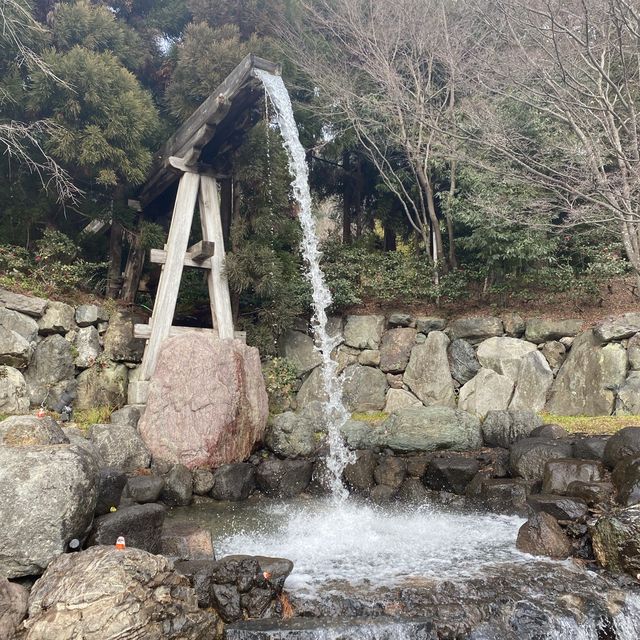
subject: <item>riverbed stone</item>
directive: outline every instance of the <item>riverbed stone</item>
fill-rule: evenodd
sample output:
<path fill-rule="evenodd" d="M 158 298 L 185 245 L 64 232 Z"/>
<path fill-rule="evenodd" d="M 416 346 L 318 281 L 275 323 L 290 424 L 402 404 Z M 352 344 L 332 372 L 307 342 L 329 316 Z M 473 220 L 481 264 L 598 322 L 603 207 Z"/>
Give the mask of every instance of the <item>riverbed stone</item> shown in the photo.
<path fill-rule="evenodd" d="M 603 460 L 606 446 L 610 436 L 606 435 L 597 435 L 595 436 L 582 436 L 574 437 L 574 456 L 581 459 Z"/>
<path fill-rule="evenodd" d="M 410 392 L 403 389 L 396 389 L 392 388 L 387 391 L 385 404 L 384 408 L 384 412 L 389 414 L 404 408 L 414 406 L 422 406 L 422 402 Z"/>
<path fill-rule="evenodd" d="M 636 312 L 631 312 L 618 316 L 608 318 L 597 325 L 594 330 L 594 337 L 600 342 L 609 342 L 613 340 L 620 340 L 630 338 L 640 331 L 640 313 Z"/>
<path fill-rule="evenodd" d="M 530 433 L 530 437 L 553 439 L 560 439 L 567 438 L 570 436 L 569 432 L 559 425 L 555 424 L 544 424 L 538 427 L 537 427 Z M 582 456 L 577 455 L 574 448 L 574 453 L 576 458 L 581 458 Z M 587 459 L 593 459 L 590 455 Z"/>
<path fill-rule="evenodd" d="M 315 348 L 313 338 L 306 334 L 299 331 L 288 330 L 281 338 L 279 344 L 281 353 L 283 357 L 292 362 L 296 369 L 298 376 L 302 376 L 306 374 L 322 363 L 322 356 Z"/>
<path fill-rule="evenodd" d="M 481 366 L 493 370 L 497 373 L 506 376 L 515 382 L 517 380 L 522 358 L 529 353 L 533 351 L 537 351 L 537 347 L 533 343 L 514 338 L 506 337 L 493 337 L 479 343 L 476 354 Z"/>
<path fill-rule="evenodd" d="M 565 559 L 571 555 L 572 546 L 570 541 L 554 517 L 544 512 L 533 514 L 519 530 L 515 546 L 522 552 L 540 556 L 546 556 L 557 559 Z"/>
<path fill-rule="evenodd" d="M 527 498 L 528 488 L 526 482 L 520 478 L 496 478 L 488 477 L 485 473 L 481 472 L 474 477 L 465 490 L 465 495 L 470 498 L 481 507 L 492 512 L 511 515 L 519 515 L 523 516 L 528 513 Z"/>
<path fill-rule="evenodd" d="M 49 303 L 46 299 L 16 293 L 0 288 L 0 305 L 14 311 L 34 317 L 40 317 L 44 314 Z"/>
<path fill-rule="evenodd" d="M 214 471 L 214 483 L 210 493 L 210 496 L 218 500 L 239 501 L 247 499 L 255 488 L 256 484 L 256 475 L 255 468 L 252 464 L 246 463 L 231 464 L 223 465 Z"/>
<path fill-rule="evenodd" d="M 430 407 L 411 407 L 403 409 L 391 415 L 375 429 L 375 439 L 379 445 L 388 447 L 395 451 L 435 451 L 447 449 L 457 451 L 479 449 L 482 445 L 480 422 L 476 417 L 463 411 L 439 406 Z"/>
<path fill-rule="evenodd" d="M 640 504 L 629 507 L 623 508 L 600 518 L 591 529 L 592 544 L 596 558 L 601 565 L 612 572 L 625 572 L 636 578 L 640 571 Z"/>
<path fill-rule="evenodd" d="M 193 493 L 196 495 L 206 495 L 210 492 L 214 485 L 214 477 L 212 472 L 207 469 L 195 469 L 192 471 L 193 485 Z"/>
<path fill-rule="evenodd" d="M 503 410 L 508 408 L 513 392 L 514 384 L 512 380 L 506 376 L 501 375 L 490 369 L 481 368 L 476 376 L 464 385 L 460 390 L 458 407 L 483 419 L 490 410 Z"/>
<path fill-rule="evenodd" d="M 572 454 L 572 443 L 561 440 L 550 440 L 539 438 L 525 438 L 512 445 L 510 456 L 510 466 L 512 475 L 523 478 L 530 483 L 540 483 L 543 479 L 546 463 L 552 460 L 570 458 Z"/>
<path fill-rule="evenodd" d="M 97 498 L 95 510 L 95 515 L 103 515 L 111 512 L 112 508 L 118 508 L 120 504 L 123 492 L 127 484 L 127 475 L 120 470 L 112 467 L 101 468 L 97 476 Z"/>
<path fill-rule="evenodd" d="M 618 390 L 616 401 L 615 415 L 640 415 L 640 371 L 631 371 L 625 382 Z"/>
<path fill-rule="evenodd" d="M 385 374 L 377 368 L 358 365 L 351 365 L 344 371 L 343 394 L 343 401 L 347 409 L 352 412 L 380 411 L 384 408 L 386 393 L 388 388 Z"/>
<path fill-rule="evenodd" d="M 375 482 L 379 485 L 384 485 L 390 487 L 395 490 L 399 489 L 407 474 L 406 467 L 406 462 L 401 458 L 393 456 L 383 456 L 380 459 L 374 471 L 374 476 Z"/>
<path fill-rule="evenodd" d="M 488 412 L 482 426 L 482 432 L 484 441 L 487 446 L 494 447 L 499 447 L 507 449 L 516 442 L 525 438 L 529 437 L 533 430 L 540 426 L 542 421 L 535 412 L 527 410 L 493 410 Z"/>
<path fill-rule="evenodd" d="M 461 385 L 463 385 L 470 380 L 477 374 L 481 367 L 473 347 L 470 343 L 462 339 L 457 339 L 452 341 L 448 347 L 447 352 L 452 378 Z"/>
<path fill-rule="evenodd" d="M 521 360 L 513 396 L 509 405 L 510 409 L 527 409 L 538 412 L 543 411 L 546 404 L 548 395 L 554 380 L 553 372 L 543 355 L 538 351 L 532 351 L 524 356 Z"/>
<path fill-rule="evenodd" d="M 522 338 L 526 328 L 526 323 L 523 317 L 517 313 L 508 313 L 502 316 L 502 320 L 504 328 L 504 332 L 506 336 L 514 338 Z"/>
<path fill-rule="evenodd" d="M 404 373 L 404 382 L 417 397 L 427 406 L 435 405 L 455 408 L 455 400 L 453 380 L 450 372 L 447 354 L 449 340 L 443 332 L 437 331 L 431 331 L 424 344 L 418 344 L 413 347 L 408 364 Z"/>
<path fill-rule="evenodd" d="M 111 546 L 97 546 L 77 554 L 66 554 L 58 558 L 34 587 L 29 598 L 29 616 L 26 623 L 28 640 L 73 640 L 79 638 L 86 640 L 114 640 L 140 638 L 147 640 L 208 640 L 216 636 L 217 617 L 214 613 L 198 610 L 197 597 L 186 576 L 180 575 L 173 570 L 170 560 L 137 548 L 118 550 Z"/>
<path fill-rule="evenodd" d="M 115 467 L 127 473 L 132 473 L 137 470 L 148 467 L 150 463 L 150 455 L 135 428 L 125 424 L 94 424 L 89 427 L 89 438 L 96 448 L 104 466 Z"/>
<path fill-rule="evenodd" d="M 542 488 L 543 493 L 548 493 L 562 495 L 568 495 L 570 484 L 577 481 L 584 482 L 598 482 L 604 479 L 604 470 L 603 465 L 599 462 L 591 460 L 563 459 L 555 459 L 547 462 L 545 466 Z"/>
<path fill-rule="evenodd" d="M 464 494 L 467 487 L 478 472 L 480 468 L 480 464 L 477 460 L 460 456 L 452 457 L 433 458 L 428 465 L 424 478 L 424 483 L 431 489 L 439 491 L 446 491 L 462 495 Z"/>
<path fill-rule="evenodd" d="M 0 446 L 0 511 L 2 518 L 0 529 L 0 575 L 9 578 L 40 574 L 56 556 L 66 551 L 69 541 L 74 538 L 83 539 L 88 531 L 93 515 L 97 498 L 96 476 L 97 470 L 94 459 L 87 453 L 74 445 L 17 446 Z"/>
<path fill-rule="evenodd" d="M 291 498 L 305 491 L 311 480 L 313 465 L 311 461 L 305 460 L 281 460 L 274 458 L 269 458 L 262 461 L 256 469 L 256 482 L 259 489 L 268 496 L 284 498 Z"/>
<path fill-rule="evenodd" d="M 495 317 L 469 317 L 454 320 L 450 325 L 448 331 L 451 340 L 462 338 L 472 343 L 476 343 L 492 337 L 503 335 L 503 328 L 502 319 Z"/>
<path fill-rule="evenodd" d="M 6 578 L 0 577 L 0 638 L 7 640 L 14 640 L 20 624 L 26 615 L 28 607 L 28 602 L 29 592 L 25 587 L 17 583 L 9 582 Z"/>
<path fill-rule="evenodd" d="M 412 349 L 415 343 L 416 331 L 410 328 L 397 328 L 385 332 L 382 338 L 380 349 L 380 369 L 385 372 L 392 373 L 401 373 L 406 369 Z"/>
<path fill-rule="evenodd" d="M 144 475 L 129 477 L 127 483 L 127 494 L 132 501 L 142 504 L 150 503 L 154 503 L 159 500 L 164 488 L 164 478 L 160 476 L 152 474 L 148 475 Z"/>
<path fill-rule="evenodd" d="M 584 500 L 589 507 L 609 502 L 615 492 L 615 486 L 610 482 L 605 481 L 591 482 L 573 481 L 567 488 L 567 495 Z"/>
<path fill-rule="evenodd" d="M 586 516 L 588 511 L 586 502 L 580 498 L 550 494 L 533 494 L 528 497 L 527 501 L 531 509 L 536 513 L 543 512 L 547 513 L 560 521 L 571 521 L 582 520 Z"/>
<path fill-rule="evenodd" d="M 255 444 L 263 438 L 268 418 L 268 400 L 258 350 L 234 339 L 212 341 L 205 336 L 194 332 L 167 339 L 162 346 L 155 372 L 150 382 L 148 402 L 137 429 L 154 459 L 184 464 L 190 468 L 212 468 L 245 460 L 251 453 Z"/>
<path fill-rule="evenodd" d="M 23 446 L 69 444 L 69 440 L 56 421 L 48 416 L 41 418 L 30 415 L 10 416 L 0 422 L 0 445 L 16 447 Z"/>
<path fill-rule="evenodd" d="M 526 324 L 525 339 L 531 342 L 538 344 L 560 339 L 564 337 L 573 337 L 579 334 L 582 327 L 583 321 L 579 319 L 568 319 L 562 320 L 539 318 L 529 318 Z"/>
<path fill-rule="evenodd" d="M 161 554 L 176 560 L 199 560 L 215 558 L 211 532 L 192 523 L 184 522 L 177 522 L 169 520 L 164 522 L 161 535 Z"/>
<path fill-rule="evenodd" d="M 15 331 L 11 330 L 0 324 L 0 365 L 6 365 L 21 369 L 27 367 L 33 352 L 33 344 L 29 342 L 21 335 Z"/>
<path fill-rule="evenodd" d="M 352 347 L 359 349 L 378 349 L 385 327 L 385 319 L 383 315 L 348 315 L 344 329 L 344 340 L 346 345 Z"/>
<path fill-rule="evenodd" d="M 101 351 L 99 334 L 97 330 L 94 326 L 89 326 L 78 329 L 73 343 L 76 350 L 74 361 L 76 367 L 85 369 L 93 365 L 98 357 Z"/>
<path fill-rule="evenodd" d="M 164 486 L 161 495 L 161 500 L 169 506 L 186 506 L 190 504 L 192 500 L 193 488 L 193 480 L 191 472 L 186 466 L 177 463 L 164 478 Z"/>
<path fill-rule="evenodd" d="M 615 348 L 607 350 L 599 347 L 599 343 L 595 338 L 591 330 L 579 335 L 575 340 L 569 355 L 562 366 L 552 386 L 546 409 L 549 413 L 561 415 L 610 415 L 614 410 L 615 393 L 611 388 L 624 379 L 626 375 L 626 356 L 621 345 L 607 345 Z"/>
<path fill-rule="evenodd" d="M 612 474 L 612 481 L 616 489 L 616 498 L 618 503 L 624 506 L 630 506 L 640 503 L 640 455 L 634 455 L 623 458 L 615 467 Z"/>
<path fill-rule="evenodd" d="M 75 320 L 75 311 L 73 307 L 65 303 L 54 301 L 50 301 L 43 315 L 38 321 L 39 332 L 43 335 L 58 334 L 65 334 L 76 327 Z"/>
<path fill-rule="evenodd" d="M 127 403 L 127 389 L 129 372 L 126 365 L 108 361 L 109 362 L 94 365 L 80 373 L 77 378 L 77 395 L 75 405 L 76 409 L 89 409 L 101 406 L 121 407 Z"/>
<path fill-rule="evenodd" d="M 325 440 L 327 431 L 327 420 L 323 403 L 317 401 L 313 401 L 304 405 L 301 410 L 297 412 L 289 411 L 273 416 L 270 420 L 265 436 L 265 443 L 270 450 L 280 456 L 289 458 L 306 457 L 313 455 L 321 448 Z"/>
<path fill-rule="evenodd" d="M 371 490 L 375 485 L 374 474 L 377 464 L 377 456 L 372 450 L 361 450 L 355 451 L 355 458 L 354 462 L 348 464 L 345 468 L 343 478 L 349 490 L 355 493 L 365 494 Z"/>
<path fill-rule="evenodd" d="M 624 457 L 640 455 L 640 426 L 632 426 L 621 429 L 610 437 L 606 442 L 603 459 L 604 464 L 609 469 L 613 469 Z"/>
<path fill-rule="evenodd" d="M 12 367 L 6 366 L 0 366 L 0 412 L 6 414 L 21 414 L 26 413 L 29 409 L 30 403 L 27 385 L 23 375 L 20 371 Z"/>

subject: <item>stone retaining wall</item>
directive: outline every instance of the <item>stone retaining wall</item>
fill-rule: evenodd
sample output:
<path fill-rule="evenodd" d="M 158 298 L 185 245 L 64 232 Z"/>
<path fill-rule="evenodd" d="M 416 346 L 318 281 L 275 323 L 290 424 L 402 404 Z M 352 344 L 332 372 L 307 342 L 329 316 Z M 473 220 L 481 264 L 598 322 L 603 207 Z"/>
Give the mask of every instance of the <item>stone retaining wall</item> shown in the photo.
<path fill-rule="evenodd" d="M 99 406 L 109 406 L 115 409 L 126 404 L 128 382 L 131 372 L 141 362 L 145 341 L 133 339 L 134 316 L 126 311 L 118 310 L 110 313 L 103 307 L 91 304 L 74 307 L 67 304 L 0 290 L 0 414 L 21 414 L 40 406 L 59 412 L 64 405 L 71 404 L 77 409 L 86 409 Z"/>
<path fill-rule="evenodd" d="M 462 409 L 483 419 L 489 410 L 522 409 L 565 415 L 640 415 L 640 313 L 630 313 L 603 321 L 594 327 L 586 328 L 580 319 L 551 320 L 538 318 L 525 319 L 514 314 L 497 317 L 471 317 L 448 321 L 438 317 L 415 317 L 399 311 L 387 317 L 380 315 L 355 315 L 331 319 L 330 331 L 342 339 L 334 354 L 345 380 L 345 403 L 351 412 L 382 411 L 389 413 L 408 406 L 441 406 Z M 281 354 L 296 365 L 301 385 L 290 408 L 302 409 L 315 400 L 322 399 L 322 384 L 319 366 L 320 360 L 309 334 L 302 330 L 291 330 L 281 339 Z"/>

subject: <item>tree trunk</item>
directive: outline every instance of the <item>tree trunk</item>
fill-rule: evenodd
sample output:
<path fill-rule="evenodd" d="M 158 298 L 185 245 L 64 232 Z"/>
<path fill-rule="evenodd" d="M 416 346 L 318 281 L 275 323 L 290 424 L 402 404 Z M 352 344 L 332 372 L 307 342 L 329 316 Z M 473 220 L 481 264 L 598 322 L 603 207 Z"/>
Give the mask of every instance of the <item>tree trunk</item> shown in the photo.
<path fill-rule="evenodd" d="M 445 209 L 445 215 L 448 238 L 448 255 L 449 265 L 452 270 L 456 270 L 458 266 L 455 248 L 455 241 L 453 219 L 451 212 L 455 195 L 456 183 L 456 174 L 457 164 L 455 158 L 452 158 L 450 165 L 450 186 L 448 200 Z"/>
<path fill-rule="evenodd" d="M 113 298 L 117 298 L 122 284 L 122 269 L 123 227 L 119 221 L 112 219 L 109 252 L 109 265 L 107 279 L 107 297 Z"/>
<path fill-rule="evenodd" d="M 396 251 L 397 247 L 397 243 L 396 232 L 392 227 L 385 223 L 383 227 L 384 235 L 383 243 L 385 251 Z"/>
<path fill-rule="evenodd" d="M 351 227 L 352 223 L 352 185 L 351 176 L 350 155 L 348 151 L 343 151 L 343 201 L 342 236 L 343 244 L 348 245 L 352 244 L 352 231 Z"/>
<path fill-rule="evenodd" d="M 141 245 L 139 235 L 135 235 L 132 240 L 125 269 L 121 296 L 124 301 L 130 304 L 134 302 L 139 285 L 144 265 L 145 257 L 145 253 Z M 143 221 L 141 217 L 139 222 Z"/>
<path fill-rule="evenodd" d="M 354 173 L 353 196 L 353 200 L 355 212 L 355 216 L 357 223 L 357 234 L 360 238 L 364 232 L 365 222 L 364 218 L 363 197 L 364 178 L 362 166 L 362 159 L 358 156 L 356 156 L 356 160 Z"/>

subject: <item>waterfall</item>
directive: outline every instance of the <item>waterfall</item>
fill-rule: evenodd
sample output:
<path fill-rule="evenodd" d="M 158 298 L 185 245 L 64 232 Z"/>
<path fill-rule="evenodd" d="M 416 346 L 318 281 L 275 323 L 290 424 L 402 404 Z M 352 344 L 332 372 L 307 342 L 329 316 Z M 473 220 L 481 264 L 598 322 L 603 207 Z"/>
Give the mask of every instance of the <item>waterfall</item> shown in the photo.
<path fill-rule="evenodd" d="M 352 461 L 352 455 L 343 442 L 341 428 L 350 417 L 342 401 L 342 381 L 337 372 L 337 363 L 330 358 L 333 350 L 339 343 L 340 337 L 329 337 L 327 330 L 327 310 L 332 301 L 320 264 L 321 254 L 319 250 L 308 180 L 308 170 L 305 151 L 300 142 L 289 94 L 281 77 L 256 69 L 255 74 L 262 82 L 274 108 L 289 161 L 289 170 L 292 177 L 293 195 L 299 206 L 299 219 L 303 235 L 301 249 L 307 268 L 306 275 L 312 287 L 313 325 L 316 346 L 322 357 L 322 379 L 327 398 L 325 404 L 328 432 L 329 454 L 327 459 L 330 487 L 334 496 L 345 499 L 348 493 L 342 482 L 342 474 L 347 464 Z"/>

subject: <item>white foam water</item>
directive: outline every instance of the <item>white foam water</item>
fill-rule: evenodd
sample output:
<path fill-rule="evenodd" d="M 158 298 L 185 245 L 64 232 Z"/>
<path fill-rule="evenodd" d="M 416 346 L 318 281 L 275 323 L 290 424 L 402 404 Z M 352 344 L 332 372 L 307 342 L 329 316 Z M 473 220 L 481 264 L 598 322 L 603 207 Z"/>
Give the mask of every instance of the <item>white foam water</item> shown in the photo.
<path fill-rule="evenodd" d="M 299 219 L 302 230 L 301 250 L 307 267 L 307 277 L 312 286 L 313 324 L 316 346 L 322 357 L 322 377 L 327 399 L 325 406 L 328 430 L 329 455 L 327 461 L 331 489 L 334 496 L 344 500 L 348 493 L 342 482 L 342 471 L 352 459 L 352 455 L 344 444 L 340 430 L 349 417 L 342 400 L 342 381 L 337 372 L 337 363 L 331 359 L 331 353 L 339 342 L 339 338 L 329 336 L 327 329 L 327 310 L 333 301 L 320 266 L 321 253 L 319 249 L 308 179 L 308 170 L 305 151 L 300 141 L 289 94 L 281 77 L 256 69 L 255 74 L 262 82 L 274 108 L 289 161 L 289 170 L 293 179 L 292 184 L 293 195 L 299 206 Z"/>

